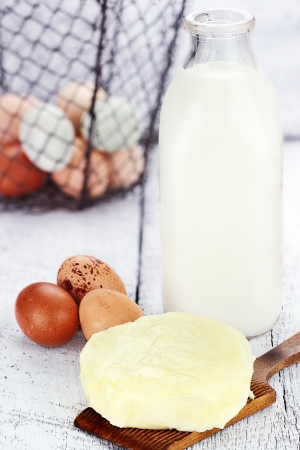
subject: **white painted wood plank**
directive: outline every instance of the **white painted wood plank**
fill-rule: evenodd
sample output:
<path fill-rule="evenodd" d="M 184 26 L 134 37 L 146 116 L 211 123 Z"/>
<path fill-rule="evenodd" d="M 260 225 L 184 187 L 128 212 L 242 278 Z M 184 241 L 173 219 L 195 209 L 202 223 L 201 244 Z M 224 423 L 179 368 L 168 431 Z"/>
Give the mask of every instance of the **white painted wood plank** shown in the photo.
<path fill-rule="evenodd" d="M 118 270 L 132 294 L 135 290 L 135 271 L 131 272 L 133 257 L 133 248 L 137 246 L 136 238 L 138 227 L 138 194 L 134 193 L 124 200 L 118 200 L 91 210 L 78 213 L 56 212 L 38 216 L 27 216 L 21 213 L 6 213 L 1 216 L 1 338 L 0 388 L 2 392 L 0 444 L 2 449 L 61 449 L 78 449 L 85 445 L 91 448 L 99 448 L 98 440 L 75 430 L 72 424 L 74 417 L 86 404 L 78 379 L 79 374 L 78 355 L 85 342 L 80 332 L 67 346 L 56 349 L 44 349 L 32 343 L 22 335 L 14 321 L 12 306 L 17 293 L 24 285 L 38 280 L 55 282 L 56 270 L 62 260 L 71 254 L 82 253 L 96 254 Z M 194 447 L 201 449 L 227 449 L 254 448 L 265 449 L 284 448 L 297 449 L 299 429 L 299 364 L 272 378 L 272 383 L 279 394 L 277 404 Z M 283 313 L 273 332 L 273 345 L 277 344 L 300 329 L 299 303 L 300 291 L 299 275 L 300 269 L 299 194 L 300 148 L 297 142 L 285 144 L 284 209 L 284 232 L 285 280 Z M 150 158 L 150 168 L 146 191 L 146 202 L 142 273 L 140 294 L 142 306 L 148 314 L 161 312 L 160 286 L 159 223 L 157 165 L 157 155 L 154 151 Z M 271 332 L 264 336 L 251 342 L 257 356 L 272 347 Z M 103 442 L 100 448 L 114 448 Z M 86 223 L 90 231 L 86 235 Z M 70 233 L 62 233 L 67 227 Z"/>
<path fill-rule="evenodd" d="M 196 450 L 234 450 L 249 449 L 269 450 L 280 449 L 299 450 L 300 420 L 300 365 L 299 363 L 275 375 L 271 380 L 271 384 L 277 392 L 277 403 L 253 416 L 192 447 Z M 284 144 L 284 177 L 283 190 L 284 212 L 283 218 L 284 238 L 283 252 L 284 256 L 284 273 L 283 310 L 280 318 L 272 332 L 251 341 L 254 354 L 259 356 L 280 343 L 300 330 L 300 141 Z M 159 212 L 158 165 L 157 151 L 150 156 L 148 178 L 145 194 L 145 214 L 144 237 L 142 249 L 142 267 L 140 293 L 140 304 L 148 315 L 162 312 L 160 285 Z"/>
<path fill-rule="evenodd" d="M 113 449 L 112 445 L 105 442 L 98 444 L 100 440 L 75 429 L 73 422 L 77 414 L 88 405 L 80 385 L 79 376 L 79 353 L 86 342 L 80 330 L 68 344 L 58 348 L 45 348 L 35 344 L 25 337 L 19 329 L 14 317 L 14 302 L 20 290 L 31 282 L 42 281 L 56 282 L 57 270 L 64 259 L 74 254 L 84 254 L 96 256 L 111 265 L 119 273 L 125 284 L 129 295 L 134 298 L 136 288 L 138 268 L 138 239 L 140 220 L 139 197 L 140 189 L 137 188 L 123 199 L 116 199 L 88 210 L 79 212 L 57 211 L 39 215 L 27 215 L 20 212 L 0 214 L 0 344 L 1 348 L 0 359 L 0 450 L 52 450 Z"/>

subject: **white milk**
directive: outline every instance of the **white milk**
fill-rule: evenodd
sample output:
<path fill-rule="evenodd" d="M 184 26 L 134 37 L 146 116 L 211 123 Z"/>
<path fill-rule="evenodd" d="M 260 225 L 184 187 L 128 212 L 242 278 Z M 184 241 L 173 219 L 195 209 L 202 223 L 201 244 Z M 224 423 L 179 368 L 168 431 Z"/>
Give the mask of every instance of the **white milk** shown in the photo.
<path fill-rule="evenodd" d="M 199 64 L 196 68 L 180 70 L 168 89 L 163 104 L 161 115 L 159 146 L 163 280 L 163 300 L 165 311 L 177 311 L 190 312 L 231 324 L 248 336 L 254 336 L 270 330 L 280 314 L 281 306 L 281 131 L 278 102 L 274 90 L 261 70 L 229 62 Z"/>

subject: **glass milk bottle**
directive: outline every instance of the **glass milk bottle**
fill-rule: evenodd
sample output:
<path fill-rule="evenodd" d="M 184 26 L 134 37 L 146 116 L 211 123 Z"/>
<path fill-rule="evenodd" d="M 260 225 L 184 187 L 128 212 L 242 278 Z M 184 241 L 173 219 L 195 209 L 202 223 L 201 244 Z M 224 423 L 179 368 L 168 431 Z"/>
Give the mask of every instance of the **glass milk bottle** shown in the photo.
<path fill-rule="evenodd" d="M 223 9 L 211 9 L 192 13 L 186 17 L 185 26 L 192 36 L 192 51 L 186 66 L 180 69 L 168 88 L 162 106 L 159 137 L 163 301 L 165 311 L 184 311 L 212 318 L 236 327 L 248 337 L 256 336 L 270 330 L 278 318 L 281 310 L 282 283 L 281 276 L 281 155 L 282 134 L 278 102 L 273 87 L 255 61 L 250 44 L 250 33 L 254 26 L 254 16 L 242 11 Z"/>

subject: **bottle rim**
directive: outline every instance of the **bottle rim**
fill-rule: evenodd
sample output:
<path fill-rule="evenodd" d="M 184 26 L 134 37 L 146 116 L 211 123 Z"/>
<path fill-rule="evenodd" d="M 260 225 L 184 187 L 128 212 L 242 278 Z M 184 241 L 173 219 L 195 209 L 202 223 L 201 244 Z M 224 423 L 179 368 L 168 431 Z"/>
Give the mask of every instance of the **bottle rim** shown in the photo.
<path fill-rule="evenodd" d="M 253 15 L 245 11 L 228 8 L 212 8 L 204 10 L 197 10 L 187 15 L 184 20 L 184 25 L 187 31 L 188 31 L 193 35 L 203 34 L 204 35 L 226 35 L 235 33 L 238 34 L 243 34 L 251 32 L 255 24 L 255 19 Z"/>

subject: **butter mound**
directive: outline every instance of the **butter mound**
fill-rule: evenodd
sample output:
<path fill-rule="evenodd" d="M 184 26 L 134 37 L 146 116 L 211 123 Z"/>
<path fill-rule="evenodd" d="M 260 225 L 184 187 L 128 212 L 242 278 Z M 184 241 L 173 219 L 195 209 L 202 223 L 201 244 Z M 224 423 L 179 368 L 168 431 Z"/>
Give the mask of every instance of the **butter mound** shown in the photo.
<path fill-rule="evenodd" d="M 242 333 L 230 326 L 216 321 L 186 313 L 171 312 L 165 314 L 141 317 L 136 321 L 116 326 L 92 335 L 80 354 L 81 376 L 81 383 L 91 407 L 116 426 L 157 429 L 172 428 L 183 431 L 204 431 L 215 427 L 223 428 L 228 421 L 237 414 L 246 403 L 251 392 L 250 387 L 254 359 L 250 345 Z"/>

